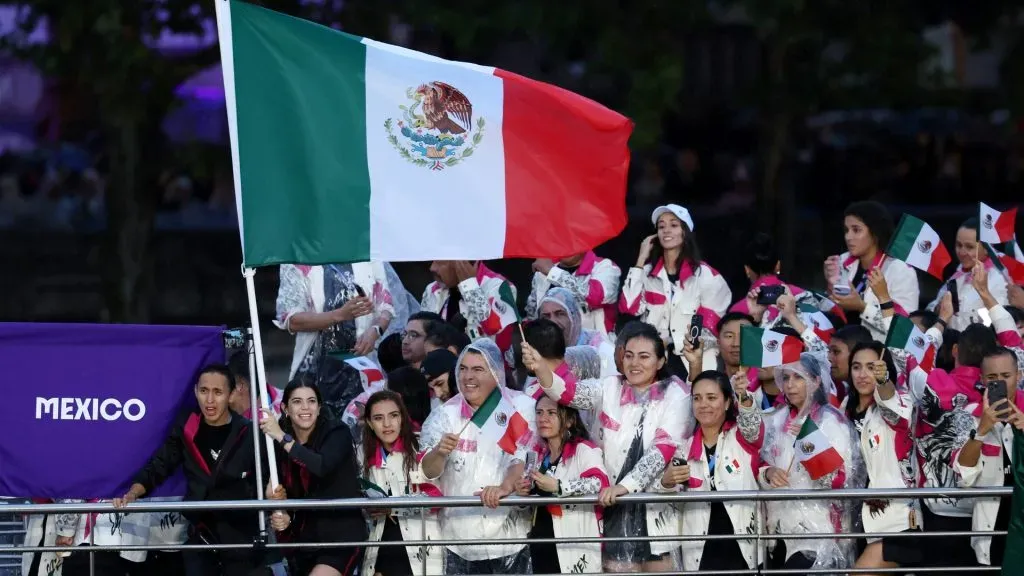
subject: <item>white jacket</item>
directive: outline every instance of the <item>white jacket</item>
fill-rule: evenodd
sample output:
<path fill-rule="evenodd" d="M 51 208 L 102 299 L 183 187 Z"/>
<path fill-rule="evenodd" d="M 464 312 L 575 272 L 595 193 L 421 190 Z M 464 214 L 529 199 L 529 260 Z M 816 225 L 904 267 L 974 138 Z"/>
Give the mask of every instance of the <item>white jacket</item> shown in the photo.
<path fill-rule="evenodd" d="M 654 326 L 665 341 L 673 343 L 675 353 L 681 356 L 687 336 L 692 315 L 699 312 L 705 318 L 702 336 L 707 352 L 718 345 L 714 337 L 718 321 L 726 312 L 732 301 L 731 292 L 723 277 L 715 270 L 703 262 L 695 272 L 687 262 L 681 266 L 677 283 L 670 282 L 661 259 L 653 266 L 647 265 L 643 268 L 630 268 L 624 285 L 620 302 L 620 312 L 637 316 L 645 322 Z"/>
<path fill-rule="evenodd" d="M 1012 464 L 1013 460 L 1013 427 L 1000 422 L 984 437 L 976 437 L 983 443 L 981 455 L 977 464 L 972 467 L 963 466 L 959 461 L 959 453 L 955 454 L 954 469 L 961 480 L 962 487 L 1000 487 L 1004 485 L 1004 452 Z M 1000 507 L 1011 504 L 1010 500 L 1003 501 L 999 498 L 979 498 L 974 500 L 974 506 L 972 520 L 972 530 L 976 532 L 983 531 L 993 531 Z M 990 565 L 991 536 L 978 536 L 970 538 L 978 561 L 981 565 Z M 1018 392 L 1017 407 L 1024 407 L 1024 393 Z M 970 404 L 967 409 L 973 412 L 978 412 L 978 404 Z M 980 423 L 980 418 L 975 417 L 975 430 Z"/>
<path fill-rule="evenodd" d="M 318 338 L 318 332 L 293 332 L 290 327 L 290 320 L 293 315 L 302 312 L 324 313 L 325 302 L 323 266 L 313 266 L 282 264 L 279 271 L 280 283 L 276 304 L 275 326 L 295 335 L 296 339 L 289 376 L 289 380 L 294 377 L 302 362 Z M 381 262 L 362 262 L 351 265 L 356 284 L 374 301 L 375 313 L 356 318 L 356 337 L 361 336 L 374 322 L 375 318 L 386 312 L 394 319 L 395 311 L 385 269 Z"/>
<path fill-rule="evenodd" d="M 500 485 L 505 479 L 508 469 L 518 462 L 526 463 L 529 447 L 522 447 L 514 454 L 508 454 L 492 441 L 481 441 L 479 428 L 473 425 L 465 426 L 474 412 L 459 393 L 441 406 L 433 410 L 423 425 L 420 437 L 421 451 L 427 453 L 436 447 L 445 433 L 461 434 L 458 445 L 448 458 L 440 478 L 426 478 L 436 484 L 445 496 L 472 496 L 486 487 Z M 530 528 L 529 510 L 503 506 L 496 509 L 481 507 L 445 508 L 441 514 L 441 534 L 444 539 L 459 540 L 469 543 L 475 540 L 500 538 L 507 539 L 525 539 Z M 474 561 L 496 559 L 517 554 L 527 544 L 493 545 L 467 545 L 448 546 L 448 549 L 465 560 Z M 531 435 L 536 435 L 535 401 L 521 392 L 502 388 L 502 394 L 528 423 Z"/>
<path fill-rule="evenodd" d="M 609 486 L 609 479 L 604 469 L 603 451 L 591 441 L 583 440 L 565 445 L 558 464 L 548 471 L 548 475 L 560 481 L 562 489 L 562 496 L 597 494 L 600 490 Z M 551 505 L 547 507 L 551 515 L 555 538 L 598 537 L 602 535 L 602 509 L 592 505 L 573 504 L 569 505 Z M 599 571 L 602 565 L 601 547 L 600 543 L 567 543 L 555 545 L 562 573 L 585 573 Z"/>
<path fill-rule="evenodd" d="M 959 301 L 959 310 L 948 323 L 949 327 L 961 331 L 971 324 L 981 322 L 977 310 L 985 307 L 971 283 L 973 274 L 960 265 L 946 282 L 942 284 L 935 299 L 926 308 L 934 312 L 948 291 L 947 285 L 950 279 L 956 282 Z M 987 282 L 989 291 L 998 303 L 1004 306 L 1008 303 L 1007 281 L 1003 274 L 995 269 L 992 260 L 985 260 L 985 268 L 989 273 Z"/>
<path fill-rule="evenodd" d="M 690 385 L 674 377 L 655 384 L 648 389 L 646 401 L 637 397 L 633 387 L 614 376 L 599 380 L 576 380 L 569 372 L 564 378 L 555 372 L 551 388 L 544 390 L 545 394 L 559 403 L 583 410 L 589 410 L 597 415 L 597 443 L 603 450 L 605 467 L 611 483 L 620 484 L 631 493 L 641 492 L 649 487 L 662 473 L 684 438 L 692 433 L 694 420 L 691 405 Z M 673 534 L 672 526 L 663 519 L 671 513 L 669 504 L 651 504 L 646 506 L 648 534 L 652 536 L 665 536 Z M 642 441 L 645 456 L 617 482 L 644 413 Z M 651 542 L 652 554 L 659 555 L 676 549 L 679 544 L 669 541 Z"/>
<path fill-rule="evenodd" d="M 25 516 L 25 533 L 24 546 L 55 546 L 57 537 L 56 524 L 57 515 L 42 515 L 36 514 Z M 34 553 L 22 553 L 22 564 L 21 575 L 26 576 L 61 576 L 64 557 L 67 553 L 63 553 L 59 556 L 56 552 L 49 551 L 41 553 L 38 571 L 34 574 L 30 574 Z"/>
<path fill-rule="evenodd" d="M 73 537 L 73 546 L 79 546 L 84 544 L 105 545 L 145 545 L 149 543 L 152 514 L 128 514 L 116 512 L 81 514 L 56 514 L 56 535 L 64 537 Z M 119 556 L 132 562 L 144 562 L 146 558 L 146 551 L 121 551 Z M 84 500 L 65 500 L 65 502 L 87 502 Z M 108 502 L 110 501 L 91 500 L 88 502 Z"/>
<path fill-rule="evenodd" d="M 598 257 L 591 251 L 587 251 L 575 273 L 561 269 L 557 264 L 545 275 L 536 272 L 533 277 L 531 291 L 526 304 L 526 317 L 533 319 L 538 318 L 540 301 L 552 286 L 558 286 L 571 291 L 583 308 L 582 325 L 583 330 L 595 330 L 606 336 L 613 332 L 617 315 L 621 270 L 612 260 Z"/>
<path fill-rule="evenodd" d="M 903 311 L 908 314 L 918 309 L 920 294 L 918 280 L 916 271 L 904 262 L 888 257 L 883 253 L 879 253 L 873 266 L 877 266 L 881 262 L 883 275 L 887 283 L 891 301 Z M 861 315 L 861 323 L 867 327 L 876 341 L 884 342 L 886 335 L 880 304 L 877 297 L 867 284 L 865 275 L 865 286 L 862 298 L 866 306 Z M 845 271 L 847 279 L 851 283 L 860 266 L 858 259 L 845 252 L 840 257 L 840 262 Z"/>
<path fill-rule="evenodd" d="M 467 334 L 474 340 L 482 337 L 491 338 L 505 354 L 511 344 L 511 324 L 516 323 L 516 306 L 517 290 L 515 286 L 501 275 L 489 269 L 481 261 L 478 265 L 476 277 L 459 282 L 458 288 L 462 298 L 459 302 L 459 309 L 467 324 Z M 440 282 L 434 281 L 425 288 L 421 301 L 421 310 L 437 313 L 446 318 L 450 292 L 449 288 Z M 510 290 L 510 295 L 503 297 L 502 290 L 503 286 Z"/>
<path fill-rule="evenodd" d="M 716 461 L 713 478 L 711 480 L 701 429 L 697 429 L 694 436 L 685 441 L 677 456 L 685 458 L 690 468 L 689 490 L 710 492 L 713 483 L 716 491 L 758 491 L 758 474 L 760 466 L 760 451 L 764 438 L 764 428 L 761 412 L 757 404 L 749 408 L 740 407 L 737 424 L 727 423 L 719 436 L 715 453 Z M 735 501 L 723 503 L 736 535 L 764 533 L 764 516 L 759 510 L 760 504 L 755 501 Z M 685 535 L 707 535 L 711 514 L 711 504 L 706 502 L 687 502 L 683 507 L 681 533 Z M 699 570 L 705 543 L 702 539 L 682 542 L 684 568 L 688 571 Z M 749 568 L 755 568 L 757 560 L 757 540 L 737 540 L 741 551 Z"/>
<path fill-rule="evenodd" d="M 404 466 L 404 455 L 397 449 L 385 458 L 379 457 L 369 467 L 370 480 L 396 498 L 407 494 L 437 496 L 441 495 L 440 490 L 428 483 L 419 466 L 410 471 L 409 482 L 406 481 Z M 426 516 L 421 509 L 402 508 L 394 510 L 404 541 L 437 540 L 440 536 L 440 528 L 436 511 L 427 511 Z M 443 574 L 443 548 L 435 546 L 425 547 L 386 548 L 384 554 L 396 554 L 403 550 L 408 555 L 412 573 L 417 576 Z M 363 574 L 375 574 L 375 567 L 380 551 L 379 547 L 367 546 L 363 564 Z M 390 517 L 377 517 L 372 520 L 369 542 L 379 542 L 383 535 L 386 521 L 393 521 Z M 426 572 L 424 572 L 424 559 L 426 559 Z"/>
<path fill-rule="evenodd" d="M 864 419 L 860 439 L 860 449 L 863 456 L 869 480 L 868 487 L 876 489 L 915 488 L 918 483 L 917 469 L 911 427 L 914 415 L 913 405 L 909 394 L 898 390 L 889 400 L 883 400 L 876 388 L 874 395 L 875 404 L 869 407 Z M 865 502 L 862 506 L 862 520 L 865 534 L 904 531 L 921 526 L 921 514 L 917 499 L 903 500 L 885 500 L 885 505 L 879 509 L 878 502 Z M 877 540 L 869 538 L 869 543 Z"/>

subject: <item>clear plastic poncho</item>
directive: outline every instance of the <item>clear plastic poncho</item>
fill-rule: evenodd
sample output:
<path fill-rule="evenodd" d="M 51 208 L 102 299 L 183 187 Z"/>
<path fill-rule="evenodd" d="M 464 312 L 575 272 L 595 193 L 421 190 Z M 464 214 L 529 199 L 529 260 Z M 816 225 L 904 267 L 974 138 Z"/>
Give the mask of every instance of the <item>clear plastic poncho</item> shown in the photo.
<path fill-rule="evenodd" d="M 803 353 L 799 361 L 774 368 L 776 382 L 784 396 L 788 387 L 798 386 L 801 379 L 806 387 L 806 397 L 801 406 L 793 406 L 787 394 L 784 403 L 765 415 L 765 438 L 761 455 L 763 464 L 787 472 L 790 487 L 796 489 L 843 489 L 865 486 L 866 472 L 853 426 L 844 414 L 829 404 L 827 391 L 833 387 L 828 360 L 819 354 Z M 849 533 L 853 525 L 853 512 L 860 504 L 851 500 L 801 500 L 767 502 L 768 531 L 777 534 L 822 533 Z M 812 479 L 797 454 L 797 438 L 807 418 L 811 419 L 843 459 L 842 467 L 817 479 Z M 853 565 L 855 552 L 853 539 L 803 539 L 785 538 L 787 558 L 798 552 L 815 558 L 814 568 L 845 568 Z M 800 445 L 800 450 L 806 454 L 807 448 Z"/>
<path fill-rule="evenodd" d="M 573 346 L 566 349 L 564 360 L 569 367 L 573 374 L 578 380 L 593 379 L 597 379 L 601 377 L 601 359 L 597 350 L 591 346 L 584 345 L 582 346 Z"/>
<path fill-rule="evenodd" d="M 577 299 L 569 290 L 557 286 L 550 288 L 539 303 L 538 308 L 547 302 L 554 303 L 566 310 L 571 322 L 571 326 L 566 337 L 566 347 L 588 344 L 593 340 L 592 331 L 587 331 L 582 328 L 582 309 Z"/>
<path fill-rule="evenodd" d="M 489 440 L 477 426 L 467 423 L 475 412 L 463 398 L 463 376 L 456 367 L 456 385 L 459 393 L 444 404 L 433 410 L 423 425 L 420 438 L 422 452 L 428 452 L 438 445 L 445 433 L 460 434 L 459 446 L 448 458 L 440 478 L 432 482 L 447 496 L 475 496 L 485 487 L 502 485 L 510 467 L 519 462 L 526 462 L 536 434 L 535 400 L 507 387 L 502 353 L 492 339 L 482 338 L 474 341 L 459 356 L 455 367 L 461 366 L 466 354 L 474 352 L 482 355 L 502 397 L 502 401 L 492 418 L 509 417 L 508 410 L 513 409 L 528 422 L 529 432 L 519 443 L 515 454 L 510 454 L 501 449 L 493 438 Z M 529 530 L 533 510 L 502 506 L 494 510 L 478 506 L 442 509 L 441 515 L 441 535 L 443 539 L 459 540 L 465 543 L 446 547 L 463 560 L 478 561 L 505 558 L 511 561 L 526 544 L 481 545 L 478 541 L 492 539 L 525 540 Z M 522 570 L 517 566 L 510 565 L 506 567 L 509 574 Z"/>

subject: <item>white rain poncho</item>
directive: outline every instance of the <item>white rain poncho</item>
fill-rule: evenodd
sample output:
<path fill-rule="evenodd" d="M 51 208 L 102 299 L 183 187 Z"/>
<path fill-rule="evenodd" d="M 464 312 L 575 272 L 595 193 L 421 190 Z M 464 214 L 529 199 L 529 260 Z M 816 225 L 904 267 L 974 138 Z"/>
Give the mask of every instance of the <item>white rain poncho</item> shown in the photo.
<path fill-rule="evenodd" d="M 596 330 L 583 330 L 582 308 L 577 299 L 569 290 L 559 287 L 552 287 L 539 302 L 539 308 L 546 303 L 554 303 L 565 310 L 570 320 L 570 326 L 565 341 L 567 347 L 584 346 L 590 346 L 598 351 L 601 364 L 601 376 L 615 375 L 614 347 L 603 334 Z"/>
<path fill-rule="evenodd" d="M 485 487 L 501 485 L 510 467 L 519 462 L 525 462 L 533 439 L 529 439 L 513 454 L 508 454 L 492 442 L 481 442 L 479 429 L 473 425 L 466 426 L 474 411 L 464 399 L 462 393 L 462 377 L 458 368 L 467 354 L 474 353 L 482 355 L 503 397 L 528 422 L 531 436 L 536 436 L 535 401 L 522 393 L 507 388 L 502 354 L 494 342 L 486 338 L 476 340 L 461 353 L 456 364 L 456 384 L 460 393 L 432 412 L 422 427 L 420 439 L 422 452 L 426 453 L 434 449 L 446 433 L 461 434 L 457 448 L 450 454 L 440 477 L 434 481 L 445 496 L 475 496 Z M 466 560 L 475 561 L 509 558 L 512 573 L 511 561 L 527 544 L 473 545 L 467 543 L 488 539 L 525 539 L 530 528 L 531 510 L 508 507 L 493 509 L 477 507 L 445 508 L 441 514 L 441 534 L 443 539 L 461 540 L 468 544 L 446 547 L 453 553 Z"/>
<path fill-rule="evenodd" d="M 765 439 L 762 450 L 762 472 L 771 466 L 788 473 L 789 487 L 796 489 L 818 489 L 825 490 L 864 487 L 866 474 L 854 429 L 844 414 L 829 405 L 827 390 L 831 389 L 830 365 L 826 359 L 811 353 L 803 353 L 799 361 L 774 368 L 776 381 L 782 394 L 786 394 L 787 387 L 799 386 L 799 379 L 806 385 L 806 398 L 801 406 L 793 406 L 787 394 L 785 403 L 765 414 Z M 860 502 L 835 500 L 769 501 L 767 508 L 769 532 L 779 534 L 820 533 L 849 533 L 852 527 L 852 512 Z M 842 458 L 844 463 L 839 469 L 813 481 L 801 463 L 795 459 L 796 438 L 807 417 L 811 418 Z M 854 558 L 854 541 L 849 539 L 811 539 L 785 538 L 787 559 L 797 552 L 815 558 L 814 568 L 844 568 L 852 565 Z M 763 488 L 772 489 L 763 472 L 759 478 Z"/>

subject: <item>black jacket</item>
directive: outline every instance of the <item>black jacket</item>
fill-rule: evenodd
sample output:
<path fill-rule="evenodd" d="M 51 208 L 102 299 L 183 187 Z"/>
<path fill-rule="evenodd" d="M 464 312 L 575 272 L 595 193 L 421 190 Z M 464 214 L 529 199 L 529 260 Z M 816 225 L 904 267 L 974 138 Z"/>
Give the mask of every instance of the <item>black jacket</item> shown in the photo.
<path fill-rule="evenodd" d="M 229 433 L 215 467 L 211 470 L 197 448 L 195 441 L 202 417 L 198 412 L 192 412 L 183 418 L 172 430 L 169 436 L 143 469 L 133 478 L 133 482 L 141 484 L 149 494 L 182 467 L 187 481 L 186 501 L 251 500 L 256 499 L 256 481 L 254 443 L 250 420 L 232 412 Z M 226 543 L 240 539 L 249 543 L 258 532 L 257 512 L 236 512 L 212 511 L 185 513 L 185 517 L 195 526 L 208 528 L 217 540 Z"/>
<path fill-rule="evenodd" d="M 360 488 L 358 466 L 351 434 L 347 425 L 322 419 L 305 445 L 295 442 L 290 452 L 286 452 L 279 444 L 277 450 L 281 480 L 289 499 L 335 499 L 362 498 L 363 494 Z M 320 542 L 364 540 L 368 537 L 366 523 L 359 509 L 337 509 L 333 510 L 304 510 L 292 512 L 293 521 L 284 539 L 303 542 Z"/>

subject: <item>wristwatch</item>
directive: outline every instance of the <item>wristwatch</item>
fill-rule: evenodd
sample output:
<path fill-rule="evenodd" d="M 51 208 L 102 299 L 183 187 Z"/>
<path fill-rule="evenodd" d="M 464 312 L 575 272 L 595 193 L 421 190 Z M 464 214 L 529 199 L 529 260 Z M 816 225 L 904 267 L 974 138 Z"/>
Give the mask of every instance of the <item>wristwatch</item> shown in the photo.
<path fill-rule="evenodd" d="M 971 429 L 969 433 L 969 440 L 976 440 L 977 433 L 977 429 Z"/>
<path fill-rule="evenodd" d="M 382 336 L 383 331 L 381 327 L 380 326 L 376 324 L 371 327 L 376 331 L 378 337 Z"/>
<path fill-rule="evenodd" d="M 294 439 L 290 434 L 284 433 L 280 441 L 282 445 L 282 446 L 292 442 L 294 441 Z"/>

